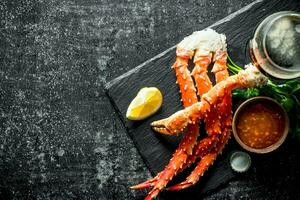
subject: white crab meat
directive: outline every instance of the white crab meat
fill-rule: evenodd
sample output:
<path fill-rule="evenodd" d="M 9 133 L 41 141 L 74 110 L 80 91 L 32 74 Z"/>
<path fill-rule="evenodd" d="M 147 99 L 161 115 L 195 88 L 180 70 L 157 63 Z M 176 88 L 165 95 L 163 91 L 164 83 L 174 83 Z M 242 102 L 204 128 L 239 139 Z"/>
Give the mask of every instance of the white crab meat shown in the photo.
<path fill-rule="evenodd" d="M 224 34 L 220 34 L 218 33 L 214 30 L 209 28 L 201 31 L 197 31 L 190 35 L 186 37 L 179 43 L 177 47 L 180 48 L 188 50 L 198 50 L 198 53 L 202 54 L 207 54 L 211 52 L 215 52 L 218 50 L 223 50 L 225 51 L 227 46 L 226 41 L 226 37 Z"/>

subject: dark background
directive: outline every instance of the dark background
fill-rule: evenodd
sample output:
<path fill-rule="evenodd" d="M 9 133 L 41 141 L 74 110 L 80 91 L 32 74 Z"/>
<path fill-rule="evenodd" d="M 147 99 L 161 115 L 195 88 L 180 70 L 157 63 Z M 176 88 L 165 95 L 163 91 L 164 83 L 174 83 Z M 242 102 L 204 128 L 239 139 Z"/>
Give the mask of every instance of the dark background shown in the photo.
<path fill-rule="evenodd" d="M 142 191 L 131 191 L 127 187 L 151 177 L 149 173 L 124 129 L 104 92 L 104 84 L 168 48 L 174 45 L 191 32 L 207 26 L 252 2 L 248 0 L 237 0 L 215 1 L 211 0 L 193 1 L 160 1 L 140 0 L 136 1 L 48 0 L 9 0 L 0 2 L 0 199 L 142 199 L 146 193 Z M 288 198 L 287 194 L 261 186 L 254 181 L 242 179 L 232 181 L 213 193 L 205 195 L 203 199 L 265 199 L 266 196 Z"/>

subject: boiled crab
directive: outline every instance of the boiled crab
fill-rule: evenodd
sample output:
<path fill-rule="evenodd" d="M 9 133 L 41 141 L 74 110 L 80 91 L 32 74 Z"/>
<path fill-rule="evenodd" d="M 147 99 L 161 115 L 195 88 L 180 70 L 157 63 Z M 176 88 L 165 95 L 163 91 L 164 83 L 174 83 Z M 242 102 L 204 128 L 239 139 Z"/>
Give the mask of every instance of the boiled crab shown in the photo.
<path fill-rule="evenodd" d="M 181 133 L 186 130 L 185 134 L 169 163 L 162 172 L 152 179 L 132 187 L 132 189 L 141 189 L 153 187 L 145 199 L 152 199 L 156 197 L 160 191 L 164 189 L 170 180 L 178 173 L 199 159 L 200 159 L 196 167 L 184 182 L 168 188 L 170 190 L 178 190 L 189 187 L 197 182 L 199 179 L 222 151 L 230 136 L 232 115 L 231 106 L 231 90 L 235 88 L 260 86 L 266 83 L 267 79 L 256 67 L 250 65 L 243 71 L 236 75 L 228 77 L 227 64 L 226 37 L 222 34 L 220 34 L 211 29 L 195 32 L 186 38 L 178 44 L 176 52 L 176 61 L 172 67 L 175 71 L 177 80 L 182 97 L 182 101 L 185 109 L 177 112 L 168 118 L 154 122 L 151 125 L 155 131 L 165 134 L 171 135 Z M 204 120 L 208 136 L 201 140 L 197 141 L 199 134 L 199 120 Z M 213 88 L 211 82 L 207 74 L 207 68 L 213 60 L 214 64 L 212 70 L 214 74 L 217 83 Z M 194 68 L 191 74 L 188 68 L 188 61 L 194 56 Z M 201 97 L 199 103 L 197 93 Z"/>

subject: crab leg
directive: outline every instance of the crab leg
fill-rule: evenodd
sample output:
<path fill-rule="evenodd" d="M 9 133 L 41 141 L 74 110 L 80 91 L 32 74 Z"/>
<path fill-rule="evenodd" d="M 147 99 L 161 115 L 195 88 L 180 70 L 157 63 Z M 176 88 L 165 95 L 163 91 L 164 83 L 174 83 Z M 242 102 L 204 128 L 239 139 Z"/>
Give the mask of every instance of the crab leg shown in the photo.
<path fill-rule="evenodd" d="M 151 180 L 145 182 L 130 188 L 135 189 L 140 189 L 147 188 L 152 186 L 154 187 L 149 193 L 146 199 L 151 199 L 157 196 L 160 190 L 162 190 L 173 177 L 177 172 L 185 163 L 188 157 L 192 152 L 192 150 L 197 141 L 197 138 L 199 134 L 199 128 L 198 124 L 192 124 L 188 126 L 187 131 L 169 163 L 164 170 Z M 176 61 L 172 67 L 175 70 L 178 84 L 182 95 L 182 101 L 185 108 L 197 102 L 198 101 L 195 88 L 192 80 L 191 75 L 187 67 L 189 58 L 193 56 L 193 51 L 190 51 L 178 48 L 176 52 L 177 56 Z M 164 134 L 168 134 L 168 132 L 163 132 Z"/>
<path fill-rule="evenodd" d="M 208 51 L 200 50 L 198 49 L 195 53 L 194 60 L 194 64 L 195 64 L 194 68 L 192 72 L 192 77 L 193 75 L 197 88 L 199 97 L 200 96 L 204 94 L 209 91 L 212 87 L 212 84 L 207 74 L 207 69 L 212 60 L 212 53 Z"/>
<path fill-rule="evenodd" d="M 224 123 L 221 125 L 220 121 L 215 122 L 209 121 L 212 126 L 218 127 L 218 129 L 223 130 L 223 135 L 219 134 L 220 140 L 217 145 L 215 149 L 210 152 L 203 152 L 201 148 L 199 150 L 198 146 L 201 142 L 198 143 L 194 149 L 197 152 L 188 158 L 188 163 L 193 163 L 200 155 L 202 158 L 195 168 L 185 181 L 167 189 L 170 190 L 180 190 L 194 185 L 209 167 L 211 165 L 212 165 L 217 156 L 222 150 L 227 142 L 230 136 L 230 124 Z M 212 70 L 215 75 L 217 83 L 225 79 L 229 76 L 226 65 L 227 55 L 226 51 L 218 51 L 215 56 L 216 61 Z M 214 109 L 214 113 L 218 113 L 217 118 L 219 120 L 231 120 L 231 94 L 227 93 L 224 97 L 223 101 L 218 106 L 219 109 Z M 212 133 L 211 137 L 215 136 L 217 135 Z"/>
<path fill-rule="evenodd" d="M 198 96 L 199 95 L 200 96 L 204 94 L 210 90 L 212 86 L 211 82 L 208 76 L 207 75 L 207 68 L 211 61 L 212 56 L 211 52 L 206 55 L 202 56 L 196 56 L 200 52 L 196 50 L 196 54 L 194 58 L 195 67 L 194 68 L 191 75 L 194 77 L 196 83 Z M 138 185 L 131 187 L 134 189 L 142 189 L 154 186 L 159 177 L 159 175 L 158 175 L 152 179 Z M 214 138 L 206 138 L 207 141 L 203 140 L 200 145 L 198 144 L 199 145 L 198 149 L 202 149 L 202 151 L 204 151 L 209 147 L 207 146 L 212 146 L 215 144 L 212 144 Z M 180 172 L 185 168 L 191 164 L 190 158 L 192 157 L 197 158 L 191 154 L 188 157 L 189 162 L 184 164 L 183 167 L 177 172 Z M 177 80 L 181 80 L 179 79 L 183 77 L 178 77 Z M 185 96 L 183 92 L 181 96 Z M 177 55 L 179 54 L 177 50 Z"/>
<path fill-rule="evenodd" d="M 194 76 L 196 83 L 198 91 L 198 93 L 200 96 L 204 94 L 210 90 L 212 86 L 211 82 L 208 76 L 207 75 L 207 68 L 211 61 L 212 54 L 211 53 L 207 53 L 203 56 L 199 55 L 200 50 L 196 50 L 196 54 L 194 59 L 195 67 L 192 74 Z M 207 116 L 204 118 L 208 120 L 207 125 L 209 129 L 208 130 L 209 134 L 214 134 L 212 137 L 208 138 L 208 142 L 202 142 L 199 144 L 203 144 L 198 149 L 198 151 L 206 152 L 213 148 L 215 144 L 218 140 L 216 133 L 217 133 L 221 132 L 212 125 L 216 124 L 220 125 L 214 120 L 209 120 L 209 118 L 211 119 L 215 118 L 215 108 L 213 111 L 209 112 Z M 181 166 L 177 171 L 177 172 L 182 170 L 182 169 L 186 167 L 186 166 L 185 162 L 181 162 Z M 158 181 L 162 179 L 163 180 L 166 178 L 162 176 L 159 176 Z M 140 186 L 149 186 L 149 183 L 144 183 L 144 184 Z M 152 198 L 154 197 L 155 193 L 153 193 L 151 197 Z M 153 191 L 157 191 L 154 187 Z M 153 185 L 153 182 L 151 182 L 150 185 Z M 192 157 L 192 154 L 188 155 Z M 176 173 L 172 176 L 176 175 Z M 169 171 L 171 171 L 170 168 Z"/>
<path fill-rule="evenodd" d="M 206 93 L 212 88 L 212 84 L 208 76 L 207 72 L 207 68 L 211 62 L 212 58 L 212 53 L 210 52 L 203 51 L 197 50 L 194 59 L 195 66 L 193 71 L 192 74 L 194 77 L 197 87 L 199 96 L 201 96 Z M 214 108 L 205 115 L 204 118 L 206 128 L 208 135 L 212 135 L 218 133 L 220 133 L 220 122 L 218 118 L 218 113 L 217 113 L 215 108 Z"/>
<path fill-rule="evenodd" d="M 250 64 L 245 68 L 247 69 L 240 71 L 237 75 L 229 76 L 226 80 L 222 81 L 214 86 L 210 91 L 203 95 L 200 102 L 193 104 L 193 105 L 175 113 L 169 117 L 158 121 L 152 122 L 151 125 L 154 130 L 159 131 L 163 129 L 171 133 L 177 132 L 184 129 L 188 124 L 192 124 L 196 122 L 204 116 L 217 102 L 221 98 L 228 92 L 236 88 L 241 88 L 258 87 L 263 85 L 267 83 L 267 77 L 262 74 L 256 67 Z"/>
<path fill-rule="evenodd" d="M 185 147 L 184 141 L 186 134 L 181 142 L 182 145 L 179 146 L 175 152 L 172 159 L 170 160 L 169 164 L 165 167 L 164 171 L 162 171 L 158 177 L 154 185 L 153 183 L 153 188 L 148 194 L 145 199 L 145 200 L 149 200 L 155 198 L 161 190 L 165 188 L 168 182 L 175 176 L 185 163 L 188 157 L 191 154 L 192 150 L 189 154 L 185 149 L 191 147 Z M 195 126 L 191 126 L 191 128 L 187 130 L 194 134 L 199 132 L 199 128 L 196 124 Z M 195 137 L 195 141 L 193 145 L 194 146 L 196 142 L 197 137 Z M 192 127 L 193 128 L 195 129 L 193 131 Z"/>
<path fill-rule="evenodd" d="M 215 110 L 210 111 L 204 119 L 206 122 L 206 129 L 210 137 L 207 137 L 198 142 L 194 148 L 192 154 L 188 158 L 186 162 L 183 166 L 178 172 L 178 173 L 182 171 L 196 161 L 197 158 L 201 158 L 213 148 L 218 141 L 220 132 L 216 131 L 220 125 L 219 117 L 215 117 L 217 110 L 213 109 Z M 207 68 L 211 61 L 211 54 L 206 55 L 197 57 L 196 54 L 194 59 L 195 67 L 192 73 L 196 81 L 198 92 L 201 95 L 209 90 L 212 86 L 211 82 L 207 74 Z M 216 52 L 215 57 L 216 61 L 212 70 L 215 74 L 216 82 L 219 82 L 228 77 L 227 66 L 226 68 L 227 52 L 220 50 Z M 205 84 L 206 90 L 200 87 Z M 146 181 L 144 185 L 148 186 Z M 202 70 L 196 68 L 204 68 Z M 217 121 L 211 120 L 215 118 Z M 218 127 L 216 128 L 212 128 L 210 127 Z"/>
<path fill-rule="evenodd" d="M 197 50 L 195 54 L 194 61 L 195 66 L 192 72 L 192 77 L 193 75 L 197 88 L 199 97 L 200 96 L 201 96 L 207 92 L 212 88 L 212 84 L 209 78 L 207 73 L 207 69 L 212 60 L 212 53 L 210 52 L 205 51 Z M 182 170 L 188 167 L 193 163 L 195 162 L 198 156 L 210 151 L 215 145 L 218 140 L 218 136 L 214 133 L 220 132 L 217 129 L 212 126 L 215 122 L 215 121 L 211 119 L 214 119 L 216 114 L 215 115 L 214 108 L 212 111 L 208 112 L 208 113 L 204 118 L 206 128 L 207 132 L 210 137 L 208 137 L 202 140 L 197 143 L 193 150 L 193 152 L 188 158 L 185 164 L 182 169 Z"/>
<path fill-rule="evenodd" d="M 229 122 L 231 122 L 232 118 L 231 117 L 231 94 L 227 94 L 224 99 L 222 103 L 221 107 L 227 107 L 226 110 L 227 110 L 222 117 L 222 119 L 228 123 L 224 123 L 222 126 L 223 133 L 221 136 L 220 141 L 217 145 L 216 148 L 204 156 L 203 156 L 201 160 L 196 167 L 192 172 L 187 178 L 185 181 L 176 185 L 169 187 L 168 190 L 179 190 L 190 187 L 191 186 L 198 182 L 200 177 L 203 176 L 204 172 L 211 166 L 217 157 L 222 151 L 230 138 L 231 132 L 231 126 Z"/>
<path fill-rule="evenodd" d="M 211 89 L 212 85 L 207 74 L 207 68 L 211 61 L 212 54 L 208 52 L 204 52 L 204 55 L 200 55 L 200 50 L 197 50 L 194 60 L 195 66 L 192 74 L 194 77 L 197 85 L 198 93 L 200 96 L 207 92 Z M 150 180 L 140 184 L 131 188 L 136 189 L 140 189 L 149 187 L 154 186 L 153 190 L 149 194 L 149 198 L 153 198 L 159 190 L 155 188 L 159 181 L 160 180 L 170 180 L 167 178 L 172 177 L 178 172 L 182 171 L 182 169 L 186 167 L 185 161 L 188 159 L 184 157 L 178 165 L 180 165 L 180 168 L 174 168 L 178 170 L 176 172 L 167 166 L 167 172 L 173 172 L 172 176 L 163 177 L 165 174 L 161 174 Z M 216 137 L 210 137 L 206 143 L 202 141 L 202 144 L 207 144 L 201 147 L 203 152 L 208 149 L 210 150 L 215 144 L 218 138 Z M 178 82 L 180 83 L 183 81 L 179 80 L 184 77 L 182 76 L 178 77 L 178 73 L 176 69 L 176 65 L 172 66 L 175 68 Z M 173 158 L 177 158 L 177 161 L 181 156 L 176 151 Z M 183 50 L 177 51 L 177 56 L 182 55 L 178 58 L 182 57 Z M 186 91 L 188 87 L 185 84 L 184 88 L 180 87 L 182 91 L 182 90 Z M 187 102 L 189 99 L 183 99 L 183 103 Z M 210 120 L 210 124 L 215 123 L 215 121 Z M 183 92 L 182 92 L 182 96 L 187 96 Z M 168 134 L 167 132 L 163 132 L 164 134 Z M 192 153 L 187 156 L 192 156 Z M 211 134 L 214 131 L 210 131 Z M 183 149 L 180 146 L 179 149 Z M 171 159 L 170 163 L 171 165 L 172 161 Z M 212 116 L 212 113 L 209 115 Z M 179 86 L 181 85 L 183 84 L 179 84 Z"/>
<path fill-rule="evenodd" d="M 186 165 L 189 166 L 196 161 L 197 158 L 202 157 L 206 153 L 210 151 L 215 145 L 218 142 L 221 131 L 220 127 L 221 125 L 220 121 L 219 114 L 216 107 L 215 107 L 205 115 L 204 118 L 206 129 L 209 137 L 208 137 L 197 143 L 194 149 L 194 153 L 188 158 Z M 198 88 L 201 83 L 206 86 L 208 90 L 205 93 L 209 91 L 212 87 L 212 84 L 207 74 L 207 68 L 209 64 L 206 60 L 210 60 L 208 61 L 211 62 L 211 57 L 212 57 L 211 53 L 206 56 L 202 56 L 196 53 L 195 58 L 195 66 L 194 70 L 196 70 L 199 72 L 198 77 L 193 74 Z M 215 52 L 215 57 L 214 70 L 217 67 L 221 66 L 226 71 L 226 66 L 227 54 L 226 50 L 219 50 Z M 227 78 L 228 74 L 221 73 L 225 75 L 220 77 L 220 73 L 224 71 L 224 70 L 215 71 L 215 75 L 217 83 Z"/>
<path fill-rule="evenodd" d="M 179 190 L 190 187 L 191 186 L 198 182 L 199 179 L 209 167 L 210 166 L 212 165 L 215 160 L 217 156 L 217 155 L 221 153 L 228 140 L 229 140 L 231 131 L 230 128 L 226 128 L 223 133 L 222 138 L 215 149 L 204 156 L 203 156 L 201 160 L 196 167 L 192 172 L 187 178 L 185 181 L 174 186 L 167 188 L 169 190 Z"/>
<path fill-rule="evenodd" d="M 202 52 L 200 50 L 197 50 L 194 59 L 195 66 L 193 70 L 192 75 L 194 77 L 197 87 L 198 91 L 198 95 L 200 96 L 204 94 L 210 90 L 212 86 L 212 84 L 207 74 L 207 68 L 211 62 L 212 54 L 213 53 Z M 205 119 L 207 122 L 206 124 L 209 135 L 213 135 L 212 136 L 198 143 L 199 145 L 197 149 L 196 155 L 200 155 L 200 151 L 203 154 L 207 152 L 212 148 L 213 148 L 218 140 L 216 133 L 221 133 L 217 126 L 213 124 L 215 124 L 219 125 L 220 123 L 217 117 L 217 121 L 213 120 L 215 118 L 216 114 L 215 109 L 213 111 L 209 112 Z M 155 185 L 154 184 L 154 182 L 158 180 L 158 177 L 155 177 L 155 178 L 149 181 L 147 181 L 137 186 L 140 188 L 144 188 Z M 188 164 L 184 163 L 183 164 L 179 171 L 181 171 L 189 165 L 191 164 L 191 159 L 189 159 L 189 163 Z M 191 154 L 190 153 L 189 157 L 197 158 Z M 225 60 L 227 55 L 228 54 L 225 54 Z M 201 53 L 205 54 L 201 56 Z M 176 79 L 179 80 L 180 77 Z"/>
<path fill-rule="evenodd" d="M 184 168 L 188 167 L 195 162 L 197 158 L 201 158 L 202 157 L 213 148 L 218 141 L 221 133 L 221 126 L 219 110 L 218 111 L 219 106 L 209 111 L 205 117 L 204 115 L 204 119 L 207 133 L 208 133 L 208 137 L 205 138 L 198 142 L 194 148 L 192 156 L 190 155 L 184 167 Z M 229 75 L 227 69 L 227 50 L 217 50 L 214 57 L 215 62 L 212 71 L 215 75 L 216 83 L 218 83 L 226 79 Z M 204 71 L 204 74 L 198 74 L 202 77 L 206 77 L 201 82 L 210 88 L 211 88 L 212 84 L 207 75 L 207 69 L 208 64 L 203 63 L 203 56 L 198 57 L 200 58 L 194 60 L 198 60 L 201 62 L 195 62 L 195 67 L 199 66 L 199 67 L 204 69 L 198 71 Z M 194 76 L 195 80 L 198 79 Z M 200 83 L 196 84 L 199 85 Z"/>

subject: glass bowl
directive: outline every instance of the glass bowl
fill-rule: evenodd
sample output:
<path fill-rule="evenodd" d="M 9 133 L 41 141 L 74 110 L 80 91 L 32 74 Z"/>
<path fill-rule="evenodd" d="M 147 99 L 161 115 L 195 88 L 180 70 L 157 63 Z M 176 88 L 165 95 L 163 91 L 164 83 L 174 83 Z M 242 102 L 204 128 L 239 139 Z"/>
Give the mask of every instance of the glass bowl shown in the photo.
<path fill-rule="evenodd" d="M 281 11 L 273 14 L 264 19 L 258 26 L 249 44 L 250 48 L 250 55 L 253 63 L 263 69 L 267 73 L 272 76 L 281 79 L 292 79 L 300 77 L 300 14 L 296 12 L 290 11 Z"/>

